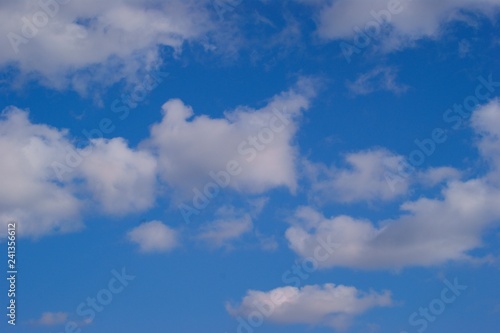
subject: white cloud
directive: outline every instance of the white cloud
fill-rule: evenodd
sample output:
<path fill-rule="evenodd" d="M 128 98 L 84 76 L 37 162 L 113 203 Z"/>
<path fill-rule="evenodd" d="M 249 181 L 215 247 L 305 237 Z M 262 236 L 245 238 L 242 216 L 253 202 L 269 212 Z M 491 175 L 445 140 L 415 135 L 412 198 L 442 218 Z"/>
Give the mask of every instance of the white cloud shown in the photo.
<path fill-rule="evenodd" d="M 320 264 L 326 267 L 339 266 L 362 268 L 399 268 L 407 266 L 425 266 L 441 264 L 451 260 L 478 260 L 468 253 L 482 246 L 482 233 L 500 222 L 500 194 L 498 164 L 500 160 L 499 138 L 500 110 L 500 102 L 496 100 L 479 108 L 472 116 L 474 129 L 480 134 L 478 145 L 483 158 L 493 166 L 486 175 L 464 181 L 450 180 L 443 188 L 438 198 L 429 198 L 423 197 L 417 200 L 403 203 L 400 208 L 405 212 L 397 218 L 376 223 L 347 216 L 325 217 L 310 207 L 303 207 L 297 210 L 293 224 L 286 232 L 286 236 L 292 249 L 301 256 L 306 257 L 313 255 L 318 238 L 327 237 L 339 246 L 334 254 Z M 442 168 L 436 178 L 442 178 Z M 444 175 L 449 174 L 451 170 L 445 169 Z"/>
<path fill-rule="evenodd" d="M 148 152 L 130 149 L 122 138 L 115 138 L 110 140 L 101 139 L 93 140 L 92 145 L 84 149 L 81 153 L 84 157 L 79 171 L 86 182 L 95 199 L 103 208 L 105 212 L 118 215 L 122 215 L 131 212 L 144 210 L 151 207 L 155 200 L 156 172 L 156 160 Z"/>
<path fill-rule="evenodd" d="M 396 198 L 406 193 L 410 182 L 410 178 L 403 178 L 391 187 L 385 177 L 389 174 L 398 174 L 401 167 L 404 163 L 404 157 L 390 152 L 385 149 L 379 148 L 363 151 L 348 154 L 344 157 L 349 167 L 343 168 L 327 168 L 320 164 L 316 164 L 306 163 L 307 172 L 313 181 L 312 188 L 312 195 L 320 201 L 331 201 L 346 202 L 388 200 Z"/>
<path fill-rule="evenodd" d="M 139 245 L 140 251 L 144 253 L 157 252 L 168 252 L 178 246 L 178 232 L 159 221 L 149 221 L 142 224 L 128 232 L 127 236 L 130 241 Z"/>
<path fill-rule="evenodd" d="M 384 307 L 392 305 L 391 294 L 387 291 L 380 293 L 372 291 L 367 293 L 360 291 L 354 287 L 341 285 L 326 284 L 322 285 L 308 285 L 299 289 L 291 286 L 277 288 L 267 292 L 250 290 L 237 307 L 227 305 L 228 312 L 234 316 L 252 316 L 256 318 L 260 316 L 269 321 L 281 324 L 303 324 L 328 326 L 338 329 L 345 329 L 353 317 L 361 314 L 374 307 Z"/>
<path fill-rule="evenodd" d="M 302 1 L 316 4 L 323 3 L 318 8 L 317 26 L 319 36 L 325 39 L 351 39 L 357 34 L 356 27 L 364 31 L 368 22 L 385 22 L 382 26 L 383 31 L 377 34 L 376 39 L 383 39 L 386 48 L 393 49 L 412 42 L 421 38 L 436 38 L 441 35 L 446 24 L 453 21 L 464 21 L 469 23 L 475 19 L 471 16 L 464 15 L 464 11 L 473 11 L 488 16 L 492 16 L 498 12 L 500 1 L 496 0 L 442 0 L 437 2 L 433 0 L 420 0 L 416 1 L 394 0 L 337 0 L 335 1 Z M 384 11 L 385 15 L 371 14 L 372 10 L 375 14 Z M 392 8 L 392 14 L 387 10 Z"/>
<path fill-rule="evenodd" d="M 178 53 L 185 42 L 195 41 L 214 27 L 205 1 L 182 0 L 161 1 L 139 0 L 135 1 L 115 0 L 106 1 L 90 0 L 83 3 L 76 1 L 47 0 L 35 1 L 24 0 L 13 2 L 2 2 L 0 13 L 0 31 L 5 38 L 0 39 L 0 66 L 15 65 L 23 74 L 39 76 L 43 83 L 58 88 L 65 88 L 67 84 L 85 93 L 87 81 L 106 85 L 114 83 L 122 78 L 133 79 L 138 71 L 154 69 L 161 61 L 159 47 L 168 46 Z"/>
<path fill-rule="evenodd" d="M 460 171 L 454 168 L 450 167 L 434 167 L 418 173 L 418 181 L 427 186 L 434 186 L 444 181 L 454 180 L 459 179 L 461 175 Z"/>
<path fill-rule="evenodd" d="M 177 192 L 192 196 L 192 188 L 199 185 L 201 190 L 208 181 L 215 181 L 210 175 L 210 170 L 216 173 L 227 172 L 227 163 L 232 159 L 238 162 L 242 173 L 229 177 L 229 187 L 242 192 L 259 193 L 278 186 L 286 186 L 292 190 L 296 188 L 296 176 L 295 163 L 297 152 L 292 142 L 297 126 L 296 122 L 302 111 L 308 108 L 310 99 L 314 94 L 314 85 L 311 80 L 301 79 L 295 88 L 274 97 L 264 108 L 257 110 L 241 107 L 219 119 L 211 119 L 202 115 L 188 122 L 189 110 L 180 100 L 171 100 L 165 104 L 166 115 L 161 123 L 153 126 L 151 136 L 140 148 L 129 147 L 123 138 L 93 140 L 87 147 L 77 148 L 67 135 L 67 131 L 30 123 L 28 113 L 12 107 L 5 110 L 0 123 L 0 152 L 6 161 L 0 165 L 0 173 L 5 175 L 0 190 L 0 217 L 2 225 L 13 220 L 20 223 L 20 235 L 37 237 L 55 232 L 69 232 L 84 227 L 80 220 L 83 204 L 89 207 L 98 206 L 106 214 L 119 215 L 146 210 L 154 205 L 157 193 L 158 175 L 169 183 Z M 254 211 L 264 208 L 265 199 L 254 201 Z"/>
<path fill-rule="evenodd" d="M 481 107 L 472 114 L 471 120 L 472 126 L 478 135 L 478 146 L 483 158 L 489 162 L 491 169 L 488 175 L 488 179 L 498 185 L 500 185 L 500 99 L 495 99 L 488 104 Z"/>
<path fill-rule="evenodd" d="M 202 227 L 200 232 L 197 236 L 197 238 L 206 242 L 214 247 L 218 247 L 229 246 L 234 241 L 239 239 L 243 235 L 252 231 L 253 227 L 252 218 L 247 214 L 242 215 L 244 216 L 231 218 L 230 216 L 216 220 Z"/>
<path fill-rule="evenodd" d="M 355 95 L 366 95 L 379 90 L 383 90 L 399 94 L 406 92 L 409 88 L 407 86 L 397 82 L 397 70 L 391 67 L 378 67 L 368 72 L 359 75 L 354 82 L 347 82 L 347 86 L 351 93 Z"/>
<path fill-rule="evenodd" d="M 338 246 L 334 254 L 319 264 L 325 267 L 339 266 L 370 269 L 389 268 L 401 268 L 407 266 L 423 266 L 438 265 L 450 260 L 467 260 L 472 259 L 466 252 L 481 246 L 481 236 L 484 229 L 500 219 L 500 210 L 497 206 L 500 199 L 500 191 L 490 188 L 481 181 L 474 180 L 466 183 L 454 182 L 442 193 L 444 200 L 425 198 L 403 204 L 401 208 L 407 213 L 394 220 L 381 221 L 376 225 L 370 221 L 357 219 L 347 216 L 338 216 L 330 218 L 321 217 L 318 221 L 307 220 L 306 216 L 319 214 L 310 208 L 300 208 L 297 212 L 297 223 L 286 231 L 286 236 L 292 249 L 302 257 L 312 256 L 318 240 L 327 237 Z"/>
<path fill-rule="evenodd" d="M 81 216 L 83 205 L 98 205 L 107 213 L 118 215 L 145 210 L 153 205 L 155 198 L 156 174 L 156 159 L 147 152 L 129 148 L 122 138 L 107 140 L 94 140 L 91 146 L 78 150 L 69 139 L 66 130 L 60 130 L 41 124 L 31 124 L 27 112 L 11 107 L 4 110 L 0 123 L 0 153 L 3 158 L 0 168 L 2 179 L 0 190 L 0 220 L 3 225 L 11 221 L 19 222 L 19 235 L 37 237 L 57 232 L 62 233 L 82 229 Z"/>
<path fill-rule="evenodd" d="M 3 226 L 10 221 L 17 221 L 20 235 L 36 237 L 55 232 L 68 232 L 80 229 L 82 225 L 79 219 L 81 203 L 73 194 L 72 190 L 68 184 L 61 184 L 54 173 L 51 164 L 54 160 L 63 160 L 72 147 L 66 136 L 67 132 L 58 130 L 45 125 L 31 124 L 27 112 L 11 107 L 4 110 L 0 122 L 0 155 L 2 159 L 0 166 L 1 183 L 0 188 L 0 221 Z"/>
<path fill-rule="evenodd" d="M 176 99 L 169 101 L 163 105 L 164 116 L 162 121 L 152 127 L 150 145 L 158 156 L 160 176 L 184 197 L 192 197 L 194 187 L 203 192 L 203 187 L 214 181 L 215 176 L 209 176 L 210 173 L 225 173 L 226 177 L 220 176 L 222 187 L 229 187 L 242 192 L 251 193 L 259 193 L 275 187 L 285 186 L 293 191 L 296 187 L 296 172 L 295 167 L 297 152 L 292 140 L 297 129 L 296 118 L 300 116 L 302 111 L 307 109 L 314 94 L 314 81 L 302 78 L 295 87 L 288 91 L 273 97 L 265 107 L 257 110 L 242 106 L 233 111 L 225 113 L 225 117 L 214 119 L 203 115 L 195 116 L 192 109 L 181 101 Z M 236 167 L 228 167 L 229 161 L 235 161 Z M 235 170 L 233 175 L 228 174 L 228 169 Z"/>
<path fill-rule="evenodd" d="M 31 322 L 36 325 L 49 326 L 53 326 L 60 325 L 64 323 L 65 323 L 68 318 L 68 313 L 62 312 L 44 312 L 40 318 Z"/>

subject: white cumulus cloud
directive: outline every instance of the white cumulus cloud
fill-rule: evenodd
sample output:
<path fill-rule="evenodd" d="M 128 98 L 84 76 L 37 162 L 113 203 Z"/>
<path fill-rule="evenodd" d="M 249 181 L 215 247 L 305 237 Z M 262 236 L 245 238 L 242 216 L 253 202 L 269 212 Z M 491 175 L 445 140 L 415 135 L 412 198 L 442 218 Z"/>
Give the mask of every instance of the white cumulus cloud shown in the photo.
<path fill-rule="evenodd" d="M 2 159 L 0 166 L 1 181 L 0 186 L 0 219 L 2 226 L 11 221 L 17 221 L 19 228 L 19 234 L 23 236 L 32 236 L 36 237 L 55 232 L 68 232 L 77 230 L 82 227 L 79 216 L 82 204 L 73 193 L 70 186 L 59 182 L 51 166 L 53 160 L 64 160 L 67 152 L 73 148 L 67 137 L 67 132 L 44 125 L 32 124 L 28 117 L 28 113 L 14 107 L 10 107 L 4 110 L 0 119 L 0 155 Z"/>
<path fill-rule="evenodd" d="M 193 109 L 177 99 L 170 100 L 163 105 L 164 116 L 161 122 L 152 127 L 150 145 L 158 156 L 160 176 L 183 196 L 191 197 L 195 194 L 193 188 L 203 192 L 206 185 L 211 182 L 220 184 L 219 188 L 229 187 L 241 192 L 250 193 L 259 193 L 275 187 L 284 186 L 293 191 L 296 187 L 296 166 L 297 152 L 292 140 L 297 129 L 296 119 L 300 116 L 301 112 L 309 108 L 310 100 L 315 94 L 315 83 L 309 79 L 301 79 L 295 87 L 272 98 L 266 106 L 260 109 L 254 109 L 243 106 L 225 114 L 224 118 L 213 118 L 203 115 L 195 115 Z"/>
<path fill-rule="evenodd" d="M 149 221 L 141 224 L 127 233 L 127 238 L 132 242 L 137 244 L 141 252 L 145 253 L 156 252 L 166 252 L 170 251 L 179 245 L 179 237 L 178 232 L 160 221 Z"/>
<path fill-rule="evenodd" d="M 378 293 L 373 291 L 363 292 L 352 286 L 326 284 L 324 285 L 309 285 L 299 288 L 289 286 L 277 288 L 266 292 L 253 290 L 249 290 L 246 295 L 238 306 L 227 305 L 228 312 L 234 316 L 251 317 L 255 318 L 262 317 L 264 321 L 269 321 L 281 324 L 301 324 L 329 326 L 338 329 L 345 329 L 349 324 L 352 318 L 365 312 L 374 307 L 385 307 L 393 305 L 389 290 Z"/>
<path fill-rule="evenodd" d="M 481 156 L 491 167 L 485 175 L 463 181 L 455 179 L 456 171 L 452 169 L 438 169 L 428 174 L 431 182 L 448 177 L 448 181 L 443 187 L 439 196 L 435 198 L 422 197 L 414 201 L 404 202 L 401 206 L 402 214 L 398 217 L 390 220 L 372 221 L 346 216 L 326 217 L 311 207 L 298 208 L 291 226 L 286 232 L 286 236 L 292 249 L 301 256 L 306 257 L 313 255 L 315 245 L 320 237 L 328 237 L 339 246 L 334 254 L 320 264 L 326 267 L 340 266 L 371 269 L 437 265 L 452 260 L 479 260 L 468 252 L 483 245 L 482 236 L 485 230 L 500 223 L 500 196 L 499 171 L 500 153 L 499 147 L 500 102 L 496 100 L 478 108 L 472 116 L 473 127 L 479 136 L 478 145 Z M 365 182 L 369 183 L 369 176 Z"/>

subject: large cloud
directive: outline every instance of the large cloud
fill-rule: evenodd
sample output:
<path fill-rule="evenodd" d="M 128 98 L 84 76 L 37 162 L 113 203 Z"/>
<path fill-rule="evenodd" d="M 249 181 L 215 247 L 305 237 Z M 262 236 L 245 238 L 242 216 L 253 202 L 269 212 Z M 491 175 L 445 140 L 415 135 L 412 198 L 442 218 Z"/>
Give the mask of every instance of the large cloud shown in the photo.
<path fill-rule="evenodd" d="M 130 148 L 122 138 L 107 140 L 93 140 L 91 144 L 84 148 L 77 148 L 71 141 L 66 130 L 59 130 L 46 125 L 34 124 L 29 120 L 27 112 L 13 107 L 4 110 L 0 122 L 0 154 L 2 158 L 0 165 L 1 182 L 0 191 L 0 220 L 3 225 L 11 221 L 19 222 L 19 235 L 36 237 L 55 232 L 70 232 L 82 228 L 81 215 L 83 206 L 97 205 L 105 213 L 117 215 L 144 210 L 151 207 L 155 200 L 156 176 L 156 161 L 150 153 Z"/>
<path fill-rule="evenodd" d="M 297 324 L 324 325 L 340 329 L 346 328 L 349 324 L 351 318 L 372 308 L 392 305 L 391 294 L 387 291 L 380 293 L 372 291 L 365 293 L 351 286 L 327 284 L 323 285 L 309 285 L 299 288 L 289 286 L 274 289 L 267 292 L 250 290 L 237 307 L 227 305 L 228 311 L 234 316 L 246 316 L 251 325 L 256 321 L 269 321 L 282 324 Z"/>
<path fill-rule="evenodd" d="M 474 20 L 473 16 L 466 15 L 465 11 L 474 12 L 489 16 L 498 11 L 500 3 L 498 0 L 444 0 L 440 1 L 428 0 L 356 0 L 314 1 L 302 0 L 302 2 L 318 5 L 318 33 L 320 37 L 327 39 L 351 39 L 358 33 L 358 29 L 365 30 L 367 23 L 372 22 L 371 27 L 380 21 L 379 28 L 385 26 L 385 31 L 377 34 L 376 39 L 385 38 L 386 46 L 390 48 L 398 47 L 403 43 L 410 43 L 423 37 L 436 38 L 441 34 L 446 23 L 459 20 L 469 22 Z"/>
<path fill-rule="evenodd" d="M 296 173 L 295 166 L 297 153 L 292 140 L 297 129 L 296 118 L 310 106 L 310 99 L 315 95 L 315 87 L 312 80 L 302 79 L 295 87 L 288 91 L 273 97 L 265 107 L 256 110 L 248 107 L 239 107 L 235 110 L 226 113 L 224 118 L 213 119 L 203 115 L 195 116 L 193 110 L 181 101 L 176 99 L 169 101 L 163 105 L 164 116 L 161 122 L 152 127 L 150 145 L 158 156 L 160 174 L 162 178 L 184 195 L 193 196 L 193 188 L 202 191 L 207 182 L 214 182 L 215 174 L 225 173 L 228 177 L 220 176 L 222 187 L 227 186 L 242 192 L 259 193 L 274 187 L 285 186 L 293 191 L 296 186 Z M 228 170 L 234 170 L 233 174 L 228 174 Z"/>
<path fill-rule="evenodd" d="M 295 191 L 297 177 L 295 167 L 297 152 L 292 140 L 297 129 L 297 120 L 303 110 L 307 109 L 315 92 L 315 83 L 309 79 L 301 79 L 293 89 L 273 97 L 265 107 L 256 110 L 241 106 L 220 119 L 212 119 L 206 116 L 198 116 L 191 120 L 192 112 L 181 100 L 171 100 L 164 105 L 165 114 L 162 122 L 151 127 L 151 136 L 138 148 L 131 148 L 123 138 L 91 140 L 87 147 L 76 147 L 67 135 L 67 131 L 30 123 L 27 112 L 14 108 L 8 108 L 0 122 L 0 153 L 6 160 L 0 167 L 1 173 L 4 177 L 0 191 L 1 217 L 3 224 L 12 219 L 21 222 L 23 236 L 38 236 L 56 231 L 68 232 L 82 227 L 79 218 L 82 205 L 96 206 L 105 214 L 120 215 L 147 210 L 154 205 L 157 193 L 158 175 L 178 193 L 193 195 L 192 188 L 198 185 L 202 191 L 206 182 L 228 182 L 227 186 L 244 193 L 258 193 L 283 185 Z M 230 176 L 227 172 L 230 160 L 239 164 L 236 168 L 239 172 Z M 219 221 L 213 228 L 227 231 L 227 225 Z M 219 242 L 209 231 L 203 238 Z M 244 219 L 243 232 L 252 226 Z"/>
<path fill-rule="evenodd" d="M 81 204 L 67 185 L 59 183 L 51 167 L 51 163 L 55 160 L 64 160 L 67 151 L 71 150 L 72 146 L 66 137 L 67 133 L 44 125 L 33 124 L 29 121 L 27 113 L 16 108 L 12 107 L 4 110 L 0 122 L 0 155 L 2 159 L 0 166 L 1 183 L 0 190 L 0 219 L 2 226 L 12 220 L 19 223 L 19 234 L 23 236 L 27 235 L 36 236 L 57 231 L 62 232 L 74 231 L 82 227 L 78 216 Z"/>
<path fill-rule="evenodd" d="M 326 237 L 332 242 L 338 245 L 336 252 L 326 260 L 319 264 L 327 267 L 338 266 L 369 268 L 399 268 L 407 266 L 423 266 L 440 264 L 450 260 L 475 260 L 468 252 L 482 246 L 482 235 L 487 228 L 497 225 L 500 220 L 500 189 L 498 181 L 499 174 L 498 125 L 500 125 L 500 105 L 497 100 L 476 110 L 473 116 L 473 127 L 481 135 L 478 143 L 482 157 L 490 162 L 492 169 L 484 176 L 463 181 L 451 180 L 445 185 L 438 198 L 423 198 L 402 204 L 401 208 L 405 213 L 396 219 L 381 221 L 376 224 L 367 220 L 362 220 L 346 216 L 327 218 L 310 207 L 303 207 L 298 209 L 292 222 L 293 224 L 285 233 L 292 249 L 300 255 L 305 257 L 313 255 L 318 239 Z"/>
<path fill-rule="evenodd" d="M 105 1 L 91 0 L 85 2 L 66 0 L 48 0 L 26 1 L 2 2 L 0 6 L 0 32 L 5 38 L 0 38 L 0 66 L 13 65 L 24 74 L 34 74 L 41 77 L 44 82 L 52 86 L 61 88 L 71 83 L 75 89 L 85 92 L 86 82 L 91 81 L 102 84 L 111 84 L 122 78 L 134 78 L 137 71 L 152 69 L 161 61 L 158 47 L 167 46 L 178 52 L 186 41 L 193 41 L 213 28 L 205 1 L 155 0 L 138 0 L 134 1 L 116 0 Z"/>
<path fill-rule="evenodd" d="M 116 138 L 109 140 L 99 139 L 93 141 L 92 145 L 81 152 L 85 156 L 79 170 L 93 196 L 106 212 L 113 214 L 121 215 L 131 212 L 144 210 L 151 207 L 155 200 L 156 174 L 156 161 L 152 155 L 147 152 L 129 148 L 126 142 L 121 138 Z"/>

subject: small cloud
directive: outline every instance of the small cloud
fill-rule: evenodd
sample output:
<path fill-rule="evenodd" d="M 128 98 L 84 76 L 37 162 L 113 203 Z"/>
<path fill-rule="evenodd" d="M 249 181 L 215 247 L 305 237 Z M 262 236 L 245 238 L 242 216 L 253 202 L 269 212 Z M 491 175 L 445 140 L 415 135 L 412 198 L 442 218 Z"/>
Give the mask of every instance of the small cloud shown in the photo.
<path fill-rule="evenodd" d="M 209 224 L 202 227 L 200 232 L 197 237 L 199 239 L 204 241 L 210 245 L 217 248 L 228 246 L 234 241 L 240 238 L 244 234 L 250 232 L 253 228 L 252 220 L 249 214 L 245 214 L 240 216 L 235 215 L 231 216 L 225 216 L 212 222 Z"/>
<path fill-rule="evenodd" d="M 31 321 L 34 325 L 45 326 L 55 326 L 60 325 L 66 322 L 68 318 L 68 313 L 62 312 L 44 312 L 39 319 Z"/>
<path fill-rule="evenodd" d="M 139 245 L 140 252 L 166 252 L 171 250 L 178 245 L 178 235 L 176 231 L 159 221 L 149 221 L 142 224 L 128 232 L 127 236 L 130 241 Z"/>
<path fill-rule="evenodd" d="M 259 246 L 262 250 L 271 252 L 277 250 L 279 246 L 279 245 L 274 236 L 267 236 L 263 235 L 258 232 L 256 232 L 256 236 L 259 242 Z"/>
<path fill-rule="evenodd" d="M 397 70 L 392 67 L 378 67 L 368 72 L 360 75 L 359 75 L 356 80 L 352 82 L 348 81 L 346 86 L 353 95 L 367 95 L 376 91 L 387 91 L 399 94 L 406 92 L 408 90 L 408 86 L 397 82 Z"/>

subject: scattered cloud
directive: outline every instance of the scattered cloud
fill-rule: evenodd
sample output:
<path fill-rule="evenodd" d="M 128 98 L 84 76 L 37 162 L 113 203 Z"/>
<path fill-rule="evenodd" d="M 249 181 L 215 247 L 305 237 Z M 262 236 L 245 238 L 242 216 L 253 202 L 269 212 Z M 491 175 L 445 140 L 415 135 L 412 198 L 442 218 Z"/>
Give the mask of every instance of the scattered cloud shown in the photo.
<path fill-rule="evenodd" d="M 328 236 L 335 243 L 339 244 L 338 250 L 327 260 L 321 263 L 326 267 L 341 266 L 372 269 L 438 265 L 451 260 L 472 261 L 479 259 L 470 255 L 469 251 L 483 246 L 482 237 L 484 231 L 500 222 L 500 186 L 499 180 L 500 151 L 499 146 L 500 104 L 497 99 L 479 108 L 472 114 L 472 126 L 479 136 L 477 142 L 482 158 L 490 163 L 491 167 L 486 175 L 464 181 L 451 179 L 458 174 L 455 170 L 448 168 L 433 169 L 427 176 L 431 183 L 446 177 L 450 179 L 443 187 L 440 194 L 437 198 L 422 197 L 414 201 L 404 202 L 400 207 L 405 213 L 396 218 L 375 223 L 367 220 L 342 215 L 328 218 L 310 207 L 302 207 L 297 210 L 291 226 L 286 232 L 286 236 L 292 249 L 302 257 L 312 256 L 317 239 Z"/>
<path fill-rule="evenodd" d="M 366 95 L 378 91 L 388 91 L 397 94 L 405 93 L 408 89 L 408 86 L 401 84 L 397 82 L 397 72 L 395 68 L 389 67 L 378 67 L 368 72 L 360 75 L 352 82 L 347 81 L 347 86 L 350 92 L 355 95 Z"/>

